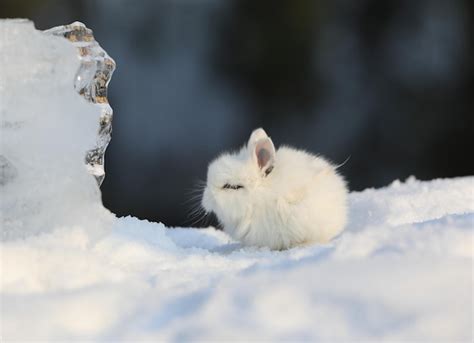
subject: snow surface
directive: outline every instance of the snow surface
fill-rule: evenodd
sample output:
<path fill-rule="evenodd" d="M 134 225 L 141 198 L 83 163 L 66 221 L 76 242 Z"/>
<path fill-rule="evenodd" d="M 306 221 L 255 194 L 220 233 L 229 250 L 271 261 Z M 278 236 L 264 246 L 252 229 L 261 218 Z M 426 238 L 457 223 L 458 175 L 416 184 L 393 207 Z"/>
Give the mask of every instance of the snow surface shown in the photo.
<path fill-rule="evenodd" d="M 474 177 L 423 182 L 410 178 L 404 183 L 397 181 L 385 188 L 350 194 L 350 222 L 345 232 L 328 245 L 302 247 L 284 251 L 241 247 L 224 233 L 213 229 L 167 229 L 164 225 L 129 217 L 116 219 L 113 230 L 100 240 L 92 239 L 87 227 L 68 226 L 56 231 L 1 243 L 1 340 L 90 339 L 102 341 L 163 339 L 171 341 L 249 339 L 292 340 L 382 340 L 473 341 L 473 277 Z"/>

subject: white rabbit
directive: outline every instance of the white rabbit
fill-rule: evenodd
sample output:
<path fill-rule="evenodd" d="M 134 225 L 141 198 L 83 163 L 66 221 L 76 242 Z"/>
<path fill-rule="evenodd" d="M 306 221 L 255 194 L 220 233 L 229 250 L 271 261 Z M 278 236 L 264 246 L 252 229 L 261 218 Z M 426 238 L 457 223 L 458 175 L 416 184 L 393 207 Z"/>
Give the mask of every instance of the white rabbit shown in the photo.
<path fill-rule="evenodd" d="M 347 190 L 345 181 L 336 171 L 336 167 L 320 157 L 288 147 L 280 147 L 276 152 L 272 141 L 261 127 L 252 133 L 246 147 L 235 153 L 226 153 L 217 158 L 209 165 L 206 185 L 202 199 L 202 205 L 206 212 L 214 212 L 228 234 L 245 245 L 265 246 L 274 249 L 285 249 L 300 245 L 312 243 L 325 243 L 342 231 L 346 223 L 347 213 Z"/>

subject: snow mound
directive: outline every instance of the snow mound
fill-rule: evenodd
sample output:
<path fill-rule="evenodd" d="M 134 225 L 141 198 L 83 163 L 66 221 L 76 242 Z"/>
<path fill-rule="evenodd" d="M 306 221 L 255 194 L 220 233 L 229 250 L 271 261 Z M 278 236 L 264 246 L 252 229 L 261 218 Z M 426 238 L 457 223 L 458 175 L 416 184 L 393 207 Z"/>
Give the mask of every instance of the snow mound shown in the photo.
<path fill-rule="evenodd" d="M 346 231 L 330 244 L 304 247 L 278 252 L 254 248 L 243 248 L 224 233 L 213 229 L 168 229 L 162 224 L 139 220 L 133 217 L 117 218 L 112 232 L 99 241 L 91 240 L 88 229 L 79 225 L 66 227 L 37 236 L 2 242 L 1 313 L 1 340 L 67 340 L 76 339 L 106 341 L 129 340 L 228 340 L 232 339 L 307 340 L 415 340 L 472 341 L 473 303 L 474 177 L 422 182 L 411 178 L 404 183 L 398 181 L 386 188 L 350 194 L 350 221 Z"/>
<path fill-rule="evenodd" d="M 83 99 L 73 88 L 74 80 L 80 65 L 77 49 L 63 37 L 54 37 L 35 29 L 32 22 L 25 20 L 8 20 L 0 20 L 0 205 L 1 240 L 12 239 L 49 231 L 64 226 L 80 225 L 99 237 L 111 224 L 112 216 L 102 205 L 100 191 L 97 184 L 87 171 L 84 162 L 86 151 L 96 144 L 100 109 Z"/>

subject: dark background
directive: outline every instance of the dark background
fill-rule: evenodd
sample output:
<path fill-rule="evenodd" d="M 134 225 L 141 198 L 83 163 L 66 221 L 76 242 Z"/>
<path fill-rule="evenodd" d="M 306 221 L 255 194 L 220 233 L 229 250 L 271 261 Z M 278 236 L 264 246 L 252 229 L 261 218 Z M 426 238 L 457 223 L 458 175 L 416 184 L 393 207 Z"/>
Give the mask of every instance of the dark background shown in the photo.
<path fill-rule="evenodd" d="M 384 186 L 394 180 L 414 175 L 420 179 L 474 175 L 474 165 L 471 146 L 474 130 L 473 118 L 474 74 L 474 1 L 420 0 L 223 1 L 215 0 L 74 0 L 1 0 L 0 17 L 25 17 L 33 20 L 39 30 L 80 20 L 93 29 L 97 40 L 116 61 L 117 67 L 109 89 L 109 99 L 114 111 L 113 138 L 106 155 L 106 177 L 102 187 L 104 205 L 118 215 L 132 215 L 172 225 L 188 225 L 189 193 L 199 179 L 204 180 L 208 162 L 220 152 L 238 147 L 244 143 L 253 128 L 263 126 L 277 145 L 284 143 L 322 154 L 338 164 L 351 157 L 341 171 L 347 177 L 351 190 Z"/>

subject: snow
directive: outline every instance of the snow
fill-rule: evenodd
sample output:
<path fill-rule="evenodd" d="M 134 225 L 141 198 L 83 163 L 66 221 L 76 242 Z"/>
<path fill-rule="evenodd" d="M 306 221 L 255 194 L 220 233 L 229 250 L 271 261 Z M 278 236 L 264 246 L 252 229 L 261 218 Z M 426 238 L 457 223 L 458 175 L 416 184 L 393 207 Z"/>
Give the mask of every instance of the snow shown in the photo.
<path fill-rule="evenodd" d="M 167 229 L 163 224 L 150 222 L 131 217 L 117 218 L 111 232 L 98 241 L 91 238 L 87 227 L 71 226 L 34 236 L 2 242 L 1 314 L 3 340 L 71 339 L 116 340 L 210 340 L 241 339 L 298 340 L 420 340 L 471 341 L 473 337 L 473 267 L 474 177 L 423 182 L 410 178 L 404 183 L 397 181 L 385 188 L 350 194 L 350 222 L 345 232 L 328 245 L 302 247 L 284 251 L 242 247 L 222 232 L 212 229 Z"/>
<path fill-rule="evenodd" d="M 110 228 L 111 214 L 102 207 L 100 191 L 96 183 L 86 171 L 84 164 L 85 152 L 96 145 L 98 122 L 101 113 L 99 108 L 81 98 L 73 88 L 75 75 L 80 65 L 77 49 L 63 37 L 53 37 L 35 29 L 32 22 L 25 20 L 8 20 L 0 20 L 0 189 L 1 239 L 9 239 L 52 230 L 61 226 L 81 225 L 98 237 Z"/>

